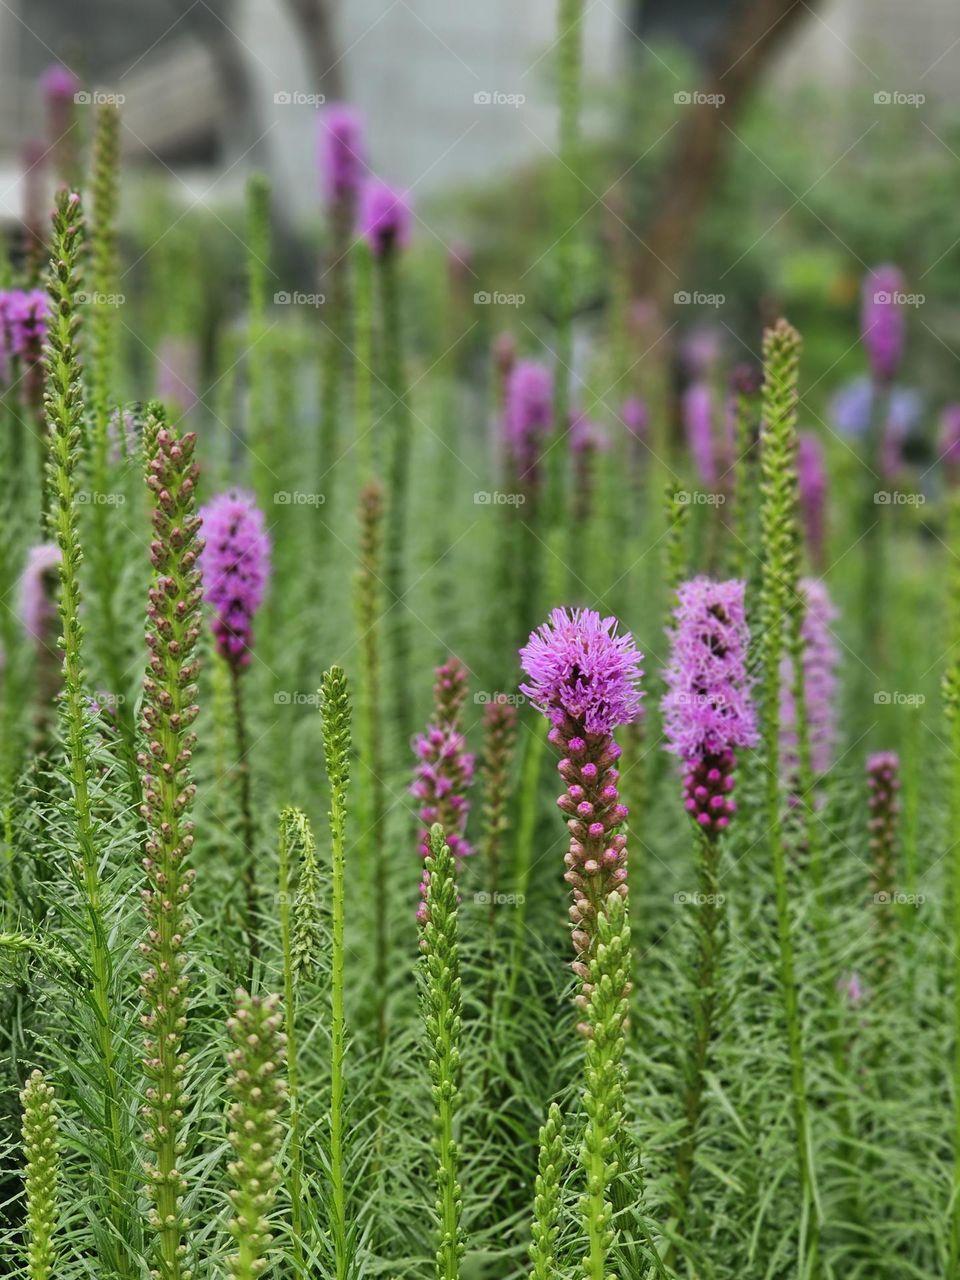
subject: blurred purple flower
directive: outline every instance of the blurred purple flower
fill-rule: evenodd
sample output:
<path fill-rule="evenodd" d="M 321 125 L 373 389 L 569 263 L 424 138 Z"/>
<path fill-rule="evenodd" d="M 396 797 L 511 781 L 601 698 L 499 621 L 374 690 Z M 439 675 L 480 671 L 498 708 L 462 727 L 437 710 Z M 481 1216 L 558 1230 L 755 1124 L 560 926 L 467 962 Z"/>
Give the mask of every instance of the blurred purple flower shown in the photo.
<path fill-rule="evenodd" d="M 702 382 L 695 382 L 689 386 L 683 394 L 681 408 L 685 435 L 690 454 L 701 483 L 710 489 L 716 485 L 718 476 L 713 419 L 713 398 L 709 386 Z"/>
<path fill-rule="evenodd" d="M 646 404 L 638 397 L 628 397 L 622 404 L 620 418 L 630 435 L 638 442 L 643 442 L 647 439 L 649 432 L 649 414 Z"/>
<path fill-rule="evenodd" d="M 804 606 L 804 617 L 801 631 L 804 690 L 812 772 L 819 777 L 831 768 L 837 736 L 837 701 L 839 648 L 830 630 L 838 615 L 824 583 L 816 579 L 802 579 L 799 584 Z M 793 661 L 789 654 L 784 654 L 781 667 L 780 725 L 782 762 L 785 775 L 790 780 L 795 778 L 799 765 Z"/>
<path fill-rule="evenodd" d="M 199 363 L 199 352 L 196 342 L 188 337 L 171 337 L 163 338 L 159 345 L 155 377 L 156 397 L 169 406 L 178 407 L 183 414 L 190 411 L 198 401 Z"/>
<path fill-rule="evenodd" d="M 41 358 L 49 311 L 49 302 L 46 292 L 41 289 L 13 289 L 0 291 L 0 346 L 5 357 L 14 356 L 22 358 L 29 364 L 36 364 Z"/>
<path fill-rule="evenodd" d="M 536 489 L 539 479 L 539 467 L 543 444 L 553 425 L 553 380 L 550 370 L 544 365 L 528 359 L 516 363 L 510 373 L 506 385 L 503 424 L 505 442 L 519 479 L 531 489 Z"/>
<path fill-rule="evenodd" d="M 811 558 L 815 565 L 821 565 L 823 560 L 825 535 L 825 519 L 827 492 L 827 475 L 823 445 L 818 436 L 813 431 L 803 431 L 798 434 L 798 450 L 797 457 L 799 504 Z"/>
<path fill-rule="evenodd" d="M 684 369 L 691 380 L 699 381 L 707 377 L 718 364 L 723 352 L 723 333 L 719 328 L 708 326 L 699 326 L 687 332 L 680 345 L 680 357 Z"/>
<path fill-rule="evenodd" d="M 60 547 L 53 543 L 36 544 L 28 550 L 25 566 L 19 581 L 19 616 L 26 635 L 38 641 L 45 638 L 56 615 L 56 588 L 61 557 Z"/>
<path fill-rule="evenodd" d="M 327 200 L 332 203 L 347 198 L 354 199 L 360 189 L 366 169 L 366 150 L 362 114 L 350 105 L 334 101 L 324 107 L 318 121 L 317 151 L 324 193 Z"/>
<path fill-rule="evenodd" d="M 890 383 L 895 375 L 902 356 L 904 343 L 904 321 L 902 304 L 898 296 L 904 292 L 904 276 L 897 267 L 887 264 L 874 269 L 865 276 L 862 288 L 861 335 L 874 379 L 882 383 Z"/>
<path fill-rule="evenodd" d="M 252 494 L 234 490 L 215 497 L 200 509 L 204 545 L 199 557 L 205 598 L 214 608 L 213 631 L 218 652 L 236 669 L 249 665 L 253 640 L 253 619 L 262 601 L 270 569 L 270 543 L 263 514 L 256 505 Z"/>
<path fill-rule="evenodd" d="M 39 77 L 39 84 L 41 92 L 46 103 L 51 106 L 58 104 L 72 102 L 76 93 L 81 89 L 81 82 L 73 72 L 61 64 L 55 63 L 46 68 Z"/>
<path fill-rule="evenodd" d="M 960 403 L 954 402 L 945 406 L 942 414 L 938 444 L 940 451 L 940 459 L 948 468 L 955 469 L 960 467 Z"/>
<path fill-rule="evenodd" d="M 406 248 L 410 241 L 412 226 L 411 208 L 406 194 L 398 191 L 378 179 L 369 179 L 362 185 L 360 193 L 359 226 L 360 233 L 367 241 L 374 256 L 381 257 L 396 250 Z"/>

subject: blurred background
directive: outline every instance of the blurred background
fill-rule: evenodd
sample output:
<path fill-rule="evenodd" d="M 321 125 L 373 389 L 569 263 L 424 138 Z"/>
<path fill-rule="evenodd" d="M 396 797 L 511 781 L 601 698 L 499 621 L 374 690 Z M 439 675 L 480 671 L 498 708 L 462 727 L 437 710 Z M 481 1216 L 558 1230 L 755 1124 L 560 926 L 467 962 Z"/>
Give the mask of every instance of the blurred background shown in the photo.
<path fill-rule="evenodd" d="M 960 13 L 948 0 L 830 0 L 660 0 L 587 3 L 584 33 L 584 140 L 577 166 L 579 206 L 574 226 L 557 227 L 553 183 L 558 170 L 553 0 L 466 5 L 437 0 L 134 0 L 9 0 L 0 7 L 0 216 L 15 256 L 26 225 L 45 211 L 55 179 L 54 143 L 65 131 L 43 83 L 50 66 L 68 67 L 80 86 L 65 132 L 79 155 L 92 132 L 96 103 L 108 94 L 122 104 L 124 297 L 157 300 L 147 320 L 126 322 L 152 351 L 162 336 L 180 333 L 199 343 L 202 367 L 213 368 L 216 336 L 243 305 L 243 190 L 251 170 L 266 172 L 273 185 L 276 291 L 315 288 L 322 277 L 323 221 L 315 152 L 318 114 L 326 101 L 348 99 L 365 114 L 371 169 L 410 193 L 417 221 L 413 263 L 462 256 L 474 292 L 523 298 L 477 330 L 513 329 L 521 343 L 551 323 L 552 245 L 570 233 L 578 242 L 577 317 L 581 339 L 610 302 L 611 259 L 627 276 L 631 296 L 654 304 L 669 347 L 705 326 L 718 334 L 730 359 L 755 359 L 762 322 L 785 309 L 806 335 L 808 382 L 804 403 L 832 431 L 829 396 L 861 367 L 854 343 L 861 279 L 880 261 L 899 265 L 912 298 L 907 371 L 928 416 L 911 448 L 930 447 L 939 406 L 953 395 L 960 344 L 960 216 L 958 212 Z"/>

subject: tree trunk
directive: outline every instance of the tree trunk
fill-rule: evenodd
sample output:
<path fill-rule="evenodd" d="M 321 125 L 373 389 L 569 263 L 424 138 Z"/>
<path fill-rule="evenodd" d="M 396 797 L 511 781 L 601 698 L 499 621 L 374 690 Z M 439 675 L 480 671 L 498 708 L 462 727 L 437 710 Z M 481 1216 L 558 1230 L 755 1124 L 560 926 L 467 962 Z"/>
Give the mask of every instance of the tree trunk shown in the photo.
<path fill-rule="evenodd" d="M 339 100 L 345 96 L 344 64 L 338 52 L 333 26 L 330 0 L 286 0 L 288 11 L 297 28 L 303 44 L 305 56 L 315 92 L 323 93 L 328 101 Z"/>
<path fill-rule="evenodd" d="M 650 223 L 643 235 L 645 250 L 641 250 L 637 273 L 637 292 L 663 305 L 668 303 L 680 280 L 685 262 L 694 246 L 700 217 L 711 196 L 737 117 L 750 90 L 754 87 L 773 54 L 810 8 L 803 0 L 745 0 L 734 10 L 707 63 L 700 99 L 690 105 Z"/>

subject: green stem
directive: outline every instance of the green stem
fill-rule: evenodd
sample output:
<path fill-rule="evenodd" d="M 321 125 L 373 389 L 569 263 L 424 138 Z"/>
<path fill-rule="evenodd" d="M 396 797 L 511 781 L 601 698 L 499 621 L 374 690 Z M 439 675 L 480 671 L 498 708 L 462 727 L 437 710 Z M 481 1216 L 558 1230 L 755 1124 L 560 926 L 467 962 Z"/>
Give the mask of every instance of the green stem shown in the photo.
<path fill-rule="evenodd" d="M 79 848 L 78 872 L 87 916 L 91 983 L 90 998 L 94 1012 L 94 1037 L 100 1061 L 103 1123 L 108 1149 L 107 1183 L 111 1218 L 119 1230 L 112 1244 L 114 1266 L 122 1277 L 132 1274 L 123 1243 L 129 1218 L 129 1200 L 124 1172 L 129 1163 L 125 1143 L 116 1060 L 114 1021 L 111 999 L 112 960 L 104 917 L 98 829 L 91 795 L 86 736 L 86 713 L 78 569 L 82 555 L 76 523 L 76 494 L 74 480 L 83 411 L 76 346 L 77 322 L 74 300 L 78 284 L 77 264 L 82 243 L 82 219 L 79 197 L 60 192 L 54 224 L 54 252 L 49 286 L 51 309 L 46 354 L 46 410 L 48 422 L 49 471 L 54 498 L 50 513 L 50 528 L 61 550 L 59 609 L 63 642 L 63 695 L 61 713 L 76 837 Z"/>
<path fill-rule="evenodd" d="M 559 86 L 559 159 L 556 208 L 560 237 L 556 246 L 556 268 L 555 305 L 557 310 L 556 363 L 554 387 L 554 422 L 557 439 L 550 453 L 549 491 L 547 495 L 549 528 L 562 528 L 566 515 L 566 466 L 567 450 L 563 441 L 568 429 L 570 398 L 569 381 L 573 350 L 573 322 L 578 243 L 574 229 L 577 223 L 580 181 L 577 175 L 579 143 L 583 12 L 583 0 L 558 0 L 557 17 L 558 32 L 556 46 Z M 579 532 L 571 525 L 569 532 L 572 547 Z"/>
<path fill-rule="evenodd" d="M 410 723 L 409 622 L 406 594 L 406 563 L 408 532 L 408 511 L 412 429 L 403 364 L 398 279 L 394 252 L 388 250 L 379 260 L 379 277 L 383 323 L 384 380 L 391 403 L 386 416 L 392 427 L 388 481 L 385 580 L 388 596 L 388 629 L 392 659 L 391 681 L 395 734 L 402 739 Z"/>
<path fill-rule="evenodd" d="M 520 786 L 521 807 L 518 822 L 514 861 L 516 898 L 513 949 L 507 993 L 510 1000 L 515 996 L 523 961 L 527 890 L 531 868 L 533 844 L 538 813 L 539 780 L 550 726 L 545 718 L 539 717 L 528 739 Z"/>
<path fill-rule="evenodd" d="M 240 828 L 243 852 L 245 900 L 245 930 L 248 940 L 251 968 L 259 958 L 260 945 L 257 921 L 258 905 L 258 892 L 255 855 L 255 829 L 252 809 L 250 768 L 245 710 L 242 689 L 242 668 L 231 664 L 231 690 L 236 752 L 236 766 L 238 778 Z"/>

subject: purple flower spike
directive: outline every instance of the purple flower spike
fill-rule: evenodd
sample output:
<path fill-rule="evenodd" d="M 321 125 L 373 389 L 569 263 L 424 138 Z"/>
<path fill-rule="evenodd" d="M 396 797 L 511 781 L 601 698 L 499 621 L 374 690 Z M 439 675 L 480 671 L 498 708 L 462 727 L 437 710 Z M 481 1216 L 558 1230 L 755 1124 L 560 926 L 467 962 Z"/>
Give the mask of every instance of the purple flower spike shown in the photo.
<path fill-rule="evenodd" d="M 945 406 L 942 414 L 939 438 L 939 445 L 941 460 L 948 469 L 951 481 L 955 482 L 960 472 L 960 403 L 955 402 Z"/>
<path fill-rule="evenodd" d="M 215 498 L 200 509 L 205 544 L 200 559 L 205 598 L 214 608 L 213 632 L 218 651 L 235 670 L 249 665 L 253 640 L 253 619 L 262 601 L 270 569 L 270 543 L 263 514 L 256 506 L 253 495 L 238 491 L 231 491 Z"/>
<path fill-rule="evenodd" d="M 817 435 L 809 431 L 799 432 L 797 458 L 799 503 L 811 559 L 816 566 L 823 564 L 825 532 L 825 517 L 827 493 L 827 475 L 822 444 Z"/>
<path fill-rule="evenodd" d="M 696 470 L 702 484 L 709 488 L 715 487 L 717 480 L 717 464 L 713 420 L 713 400 L 709 386 L 701 382 L 695 382 L 686 389 L 682 401 L 682 415 L 686 441 Z"/>
<path fill-rule="evenodd" d="M 318 157 L 325 196 L 331 203 L 348 198 L 355 198 L 361 187 L 367 166 L 363 119 L 356 109 L 344 103 L 335 102 L 325 106 L 319 118 L 318 139 Z"/>
<path fill-rule="evenodd" d="M 371 179 L 363 184 L 360 193 L 359 228 L 375 257 L 382 257 L 408 245 L 411 237 L 412 221 L 411 209 L 407 196 L 379 180 Z"/>
<path fill-rule="evenodd" d="M 891 382 L 901 361 L 904 343 L 904 329 L 903 310 L 900 296 L 904 290 L 904 277 L 897 267 L 890 265 L 877 267 L 867 275 L 863 283 L 861 321 L 862 339 L 874 378 L 883 383 Z"/>
<path fill-rule="evenodd" d="M 618 791 L 620 749 L 612 737 L 613 729 L 637 719 L 641 709 L 640 679 L 642 658 L 630 633 L 617 634 L 617 620 L 588 610 L 555 609 L 519 654 L 529 683 L 519 686 L 551 723 L 549 740 L 563 753 L 557 768 L 567 788 L 557 801 L 566 818 L 571 841 L 564 862 L 574 901 L 570 911 L 573 928 L 572 940 L 579 958 L 573 968 L 583 980 L 590 974 L 585 959 L 592 950 L 598 914 L 611 892 L 627 894 L 627 837 L 619 830 L 629 813 Z M 589 994 L 585 986 L 578 1000 L 582 1006 Z"/>
<path fill-rule="evenodd" d="M 10 356 L 21 357 L 29 366 L 40 362 L 49 312 L 49 302 L 46 292 L 40 289 L 28 290 L 13 289 L 0 291 L 0 351 L 4 360 Z"/>
<path fill-rule="evenodd" d="M 649 433 L 649 414 L 646 404 L 637 397 L 629 397 L 623 403 L 620 414 L 621 420 L 632 438 L 640 443 L 646 441 Z"/>
<path fill-rule="evenodd" d="M 744 582 L 737 580 L 719 582 L 700 576 L 680 586 L 671 634 L 672 647 L 671 662 L 665 673 L 667 691 L 662 703 L 667 749 L 680 758 L 684 771 L 685 806 L 693 819 L 709 835 L 715 835 L 728 825 L 736 807 L 731 794 L 734 788 L 735 749 L 753 746 L 757 740 L 756 718 L 746 671 L 746 658 L 749 638 L 744 609 Z"/>
<path fill-rule="evenodd" d="M 550 369 L 536 361 L 520 360 L 512 368 L 506 382 L 503 428 L 506 447 L 514 466 L 517 477 L 528 489 L 534 491 L 539 487 L 541 458 L 544 443 L 553 426 L 553 381 Z"/>
<path fill-rule="evenodd" d="M 56 581 L 61 558 L 60 548 L 54 543 L 43 543 L 31 547 L 19 583 L 19 616 L 25 632 L 34 640 L 42 640 L 47 636 L 51 623 L 56 615 Z"/>
<path fill-rule="evenodd" d="M 838 614 L 823 582 L 813 579 L 802 579 L 799 585 L 804 604 L 804 617 L 802 626 L 804 691 L 806 706 L 812 772 L 819 777 L 831 768 L 837 736 L 837 671 L 839 663 L 839 648 L 830 630 Z M 799 764 L 794 693 L 794 670 L 790 655 L 784 655 L 781 670 L 780 724 L 782 760 L 786 778 L 795 778 Z"/>
<path fill-rule="evenodd" d="M 453 657 L 435 671 L 433 718 L 426 731 L 415 739 L 413 744 L 417 764 L 410 792 L 419 802 L 418 816 L 423 824 L 418 841 L 420 855 L 425 859 L 431 855 L 430 827 L 439 822 L 444 830 L 445 842 L 458 863 L 474 851 L 464 836 L 469 809 L 467 794 L 474 777 L 475 757 L 467 751 L 462 726 L 463 707 L 467 693 L 467 672 L 458 658 Z M 429 873 L 424 869 L 420 887 L 421 901 L 416 916 L 422 924 L 426 920 Z"/>
<path fill-rule="evenodd" d="M 40 89 L 45 101 L 50 105 L 72 102 L 75 95 L 81 87 L 81 83 L 75 74 L 61 64 L 52 64 L 41 75 L 39 81 Z"/>

